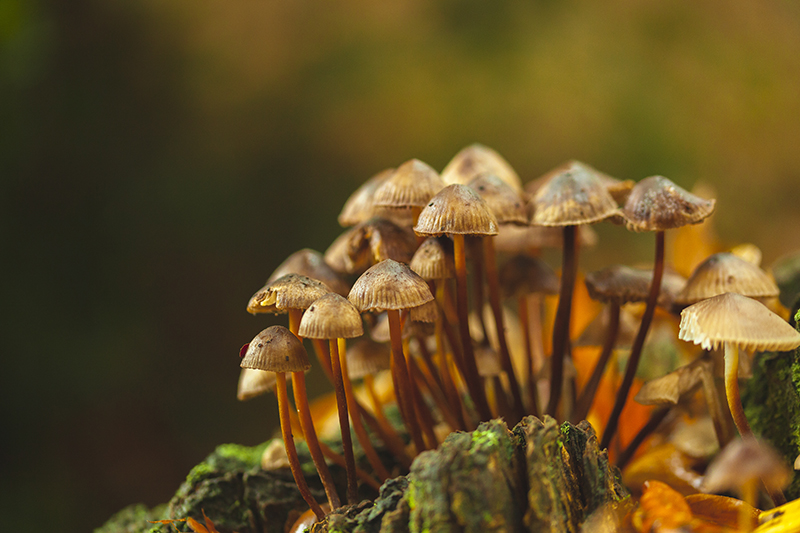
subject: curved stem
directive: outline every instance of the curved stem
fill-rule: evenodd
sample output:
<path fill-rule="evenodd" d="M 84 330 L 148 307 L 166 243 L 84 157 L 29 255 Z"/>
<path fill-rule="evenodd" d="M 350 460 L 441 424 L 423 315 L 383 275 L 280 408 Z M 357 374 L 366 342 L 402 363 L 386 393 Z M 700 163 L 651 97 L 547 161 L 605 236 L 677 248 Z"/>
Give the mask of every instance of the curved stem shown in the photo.
<path fill-rule="evenodd" d="M 500 297 L 499 279 L 494 242 L 494 237 L 489 236 L 483 237 L 484 249 L 484 259 L 490 304 L 494 315 L 498 341 L 500 361 L 507 377 L 512 398 L 511 412 L 516 419 L 508 421 L 513 425 L 523 417 L 524 409 L 520 387 L 513 367 L 507 342 L 503 315 Z"/>
<path fill-rule="evenodd" d="M 655 264 L 647 303 L 637 335 L 634 341 L 626 367 L 626 372 L 617 394 L 613 409 L 603 434 L 600 449 L 607 448 L 616 431 L 621 413 L 626 403 L 638 366 L 644 342 L 650 325 L 652 321 L 660 290 L 664 267 L 664 231 L 656 231 Z"/>
<path fill-rule="evenodd" d="M 596 363 L 591 376 L 583 390 L 577 403 L 573 415 L 573 421 L 576 422 L 585 419 L 591 409 L 596 393 L 598 387 L 616 343 L 619 328 L 620 312 L 620 306 L 618 302 L 612 302 L 609 309 L 610 315 L 610 321 L 601 353 Z"/>
<path fill-rule="evenodd" d="M 412 387 L 402 346 L 400 317 L 398 310 L 387 310 L 390 329 L 391 351 L 391 365 L 393 381 L 400 411 L 406 426 L 411 436 L 418 453 L 427 449 L 424 442 L 419 424 L 415 414 L 414 402 L 412 394 Z"/>
<path fill-rule="evenodd" d="M 576 251 L 576 226 L 564 226 L 563 231 L 563 248 L 562 271 L 559 298 L 553 333 L 551 360 L 551 381 L 549 398 L 545 413 L 555 417 L 559 402 L 563 383 L 563 362 L 567 348 L 567 340 L 569 335 L 572 297 L 577 268 Z"/>
<path fill-rule="evenodd" d="M 286 380 L 284 372 L 277 372 L 276 393 L 278 401 L 281 429 L 282 435 L 284 442 L 292 473 L 299 490 L 303 498 L 317 517 L 318 522 L 325 518 L 325 514 L 321 507 L 311 493 L 303 475 L 293 438 L 290 421 Z"/>
<path fill-rule="evenodd" d="M 331 365 L 334 381 L 335 393 L 337 404 L 338 417 L 342 442 L 343 452 L 346 462 L 347 488 L 347 498 L 348 504 L 353 504 L 357 503 L 357 483 L 355 471 L 355 463 L 346 398 L 338 351 L 338 344 L 336 339 L 330 339 L 329 342 L 331 358 Z"/>
<path fill-rule="evenodd" d="M 381 481 L 384 481 L 391 476 L 381 461 L 370 441 L 361 419 L 361 411 L 358 404 L 355 401 L 355 397 L 351 383 L 348 375 L 347 366 L 347 359 L 345 355 L 343 338 L 342 341 L 339 351 L 344 387 L 348 408 L 352 415 L 352 424 L 362 448 L 370 464 Z"/>
<path fill-rule="evenodd" d="M 471 397 L 482 421 L 490 420 L 492 417 L 482 384 L 478 374 L 476 362 L 469 329 L 466 258 L 465 253 L 465 235 L 453 234 L 456 274 L 457 296 L 456 300 L 463 361 L 464 378 Z"/>
<path fill-rule="evenodd" d="M 752 437 L 752 431 L 746 418 L 742 404 L 739 391 L 738 374 L 738 347 L 731 343 L 726 342 L 724 348 L 725 352 L 724 356 L 725 366 L 724 371 L 726 395 L 729 408 L 734 422 L 742 438 L 748 437 Z"/>
<path fill-rule="evenodd" d="M 305 377 L 303 372 L 292 372 L 293 393 L 298 410 L 300 425 L 314 463 L 324 487 L 331 509 L 339 509 L 341 503 L 331 475 L 324 458 L 313 423 L 307 397 Z"/>

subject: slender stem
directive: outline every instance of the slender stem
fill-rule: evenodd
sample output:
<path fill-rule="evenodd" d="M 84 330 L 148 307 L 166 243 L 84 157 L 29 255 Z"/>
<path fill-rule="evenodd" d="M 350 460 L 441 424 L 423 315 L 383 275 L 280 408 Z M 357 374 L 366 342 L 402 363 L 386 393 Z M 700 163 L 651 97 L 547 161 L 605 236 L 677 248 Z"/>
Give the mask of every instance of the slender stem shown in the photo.
<path fill-rule="evenodd" d="M 484 253 L 481 244 L 483 237 L 465 239 L 465 244 L 470 247 L 470 251 L 473 268 L 472 276 L 473 286 L 473 308 L 476 312 L 484 338 L 487 342 L 489 338 L 483 312 L 485 307 L 484 288 L 483 284 L 485 267 L 484 262 Z"/>
<path fill-rule="evenodd" d="M 518 295 L 518 313 L 520 324 L 522 328 L 524 336 L 527 388 L 527 394 L 529 406 L 528 412 L 537 417 L 539 413 L 538 400 L 538 388 L 536 382 L 533 354 L 531 343 L 532 337 L 529 325 L 528 299 L 527 294 Z"/>
<path fill-rule="evenodd" d="M 316 515 L 318 522 L 325 518 L 325 514 L 321 507 L 312 495 L 303 475 L 298 455 L 294 443 L 290 421 L 287 389 L 285 373 L 277 372 L 276 393 L 278 403 L 282 435 L 284 442 L 292 473 L 302 497 Z"/>
<path fill-rule="evenodd" d="M 412 374 L 417 385 L 421 385 L 425 387 L 439 410 L 445 422 L 454 430 L 459 429 L 458 421 L 453 412 L 451 407 L 448 402 L 444 393 L 436 382 L 435 377 L 431 371 L 429 362 L 423 358 L 419 363 L 413 357 L 409 357 Z"/>
<path fill-rule="evenodd" d="M 487 378 L 487 382 L 490 382 L 494 393 L 496 404 L 497 415 L 507 421 L 512 425 L 511 421 L 511 417 L 516 415 L 512 414 L 512 408 L 509 404 L 505 393 L 502 381 L 499 375 L 495 375 L 490 378 Z"/>
<path fill-rule="evenodd" d="M 758 504 L 758 478 L 754 477 L 744 482 L 742 489 L 742 499 L 747 505 L 740 506 L 739 515 L 739 531 L 744 532 L 748 532 L 753 530 L 755 524 L 750 510 L 751 506 L 757 508 Z"/>
<path fill-rule="evenodd" d="M 616 466 L 621 470 L 624 468 L 647 437 L 653 433 L 667 416 L 671 410 L 671 406 L 666 406 L 653 411 L 648 421 L 634 437 L 628 445 L 619 455 Z"/>
<path fill-rule="evenodd" d="M 357 483 L 355 471 L 355 463 L 346 398 L 338 351 L 338 343 L 336 339 L 330 339 L 329 343 L 331 358 L 331 364 L 333 376 L 339 423 L 342 441 L 343 453 L 346 460 L 347 490 L 347 498 L 348 504 L 353 504 L 357 503 Z"/>
<path fill-rule="evenodd" d="M 435 323 L 435 331 L 437 358 L 440 378 L 442 382 L 442 387 L 449 405 L 451 405 L 454 413 L 459 423 L 458 429 L 466 430 L 466 424 L 463 419 L 461 404 L 460 398 L 454 384 L 454 381 L 450 373 L 450 366 L 444 342 L 443 321 L 445 320 L 443 308 L 444 288 L 447 280 L 440 280 L 436 285 L 435 292 L 440 311 L 437 315 Z"/>
<path fill-rule="evenodd" d="M 361 419 L 361 410 L 356 402 L 351 382 L 348 375 L 347 364 L 347 359 L 345 355 L 343 338 L 339 340 L 341 344 L 339 351 L 344 387 L 348 408 L 352 415 L 352 423 L 358 439 L 370 464 L 381 481 L 384 481 L 391 476 L 381 461 L 370 441 Z"/>
<path fill-rule="evenodd" d="M 724 373 L 727 402 L 733 419 L 739 433 L 743 438 L 748 437 L 752 437 L 752 431 L 746 418 L 742 404 L 739 391 L 738 374 L 738 347 L 732 343 L 726 342 L 724 347 L 725 351 L 724 359 L 725 363 Z"/>
<path fill-rule="evenodd" d="M 377 421 L 384 429 L 387 434 L 391 435 L 394 441 L 394 446 L 400 446 L 402 449 L 405 446 L 400 437 L 396 432 L 386 416 L 383 408 L 383 404 L 375 388 L 373 375 L 366 375 L 363 379 L 363 383 L 373 405 L 373 410 Z M 409 460 L 409 465 L 404 465 L 407 469 L 410 464 Z"/>
<path fill-rule="evenodd" d="M 555 417 L 562 390 L 563 380 L 563 362 L 567 348 L 567 340 L 569 335 L 572 297 L 577 268 L 576 251 L 576 226 L 564 226 L 563 231 L 563 248 L 562 271 L 559 298 L 553 333 L 551 361 L 551 381 L 549 398 L 545 413 Z"/>
<path fill-rule="evenodd" d="M 407 362 L 410 380 L 412 385 L 411 389 L 414 408 L 422 432 L 427 441 L 426 446 L 430 449 L 435 449 L 438 445 L 438 440 L 433 429 L 435 424 L 429 407 L 422 395 L 419 385 L 425 385 L 424 380 L 421 375 L 415 359 L 411 354 L 408 345 L 408 340 L 403 341 L 404 353 L 407 354 Z"/>
<path fill-rule="evenodd" d="M 714 369 L 714 363 L 708 351 L 704 351 L 703 358 L 707 359 L 704 364 L 705 368 L 701 376 L 701 381 L 704 395 L 709 413 L 712 420 L 720 450 L 729 442 L 730 436 L 727 430 L 727 426 L 717 392 Z"/>
<path fill-rule="evenodd" d="M 490 304 L 494 315 L 498 341 L 500 359 L 501 365 L 507 376 L 512 399 L 511 412 L 515 419 L 508 421 L 514 424 L 523 417 L 524 409 L 520 387 L 513 367 L 507 342 L 503 315 L 500 297 L 499 277 L 494 242 L 494 237 L 488 236 L 483 238 L 484 259 Z"/>
<path fill-rule="evenodd" d="M 656 231 L 655 263 L 648 300 L 637 335 L 634 341 L 626 367 L 626 371 L 616 397 L 613 409 L 603 434 L 600 449 L 607 448 L 616 431 L 621 413 L 626 403 L 638 366 L 647 332 L 652 321 L 660 290 L 664 267 L 664 231 Z"/>
<path fill-rule="evenodd" d="M 292 372 L 293 393 L 298 410 L 300 425 L 314 463 L 316 467 L 326 493 L 331 509 L 339 509 L 341 503 L 331 475 L 324 458 L 313 423 L 307 397 L 305 377 L 303 372 Z"/>
<path fill-rule="evenodd" d="M 392 376 L 401 414 L 408 429 L 418 453 L 427 449 L 425 445 L 419 423 L 415 415 L 414 402 L 412 394 L 412 387 L 402 346 L 400 318 L 398 310 L 387 310 L 390 328 Z"/>
<path fill-rule="evenodd" d="M 580 395 L 573 413 L 573 421 L 579 421 L 585 419 L 591 409 L 596 393 L 598 387 L 614 348 L 618 334 L 620 315 L 620 306 L 618 302 L 611 302 L 609 310 L 610 318 L 603 347 L 600 355 L 596 363 L 591 376 Z"/>
<path fill-rule="evenodd" d="M 481 420 L 490 420 L 492 417 L 482 384 L 478 374 L 476 362 L 469 329 L 466 259 L 465 255 L 465 241 L 464 235 L 453 235 L 457 288 L 457 310 L 463 360 L 463 368 L 466 385 Z"/>

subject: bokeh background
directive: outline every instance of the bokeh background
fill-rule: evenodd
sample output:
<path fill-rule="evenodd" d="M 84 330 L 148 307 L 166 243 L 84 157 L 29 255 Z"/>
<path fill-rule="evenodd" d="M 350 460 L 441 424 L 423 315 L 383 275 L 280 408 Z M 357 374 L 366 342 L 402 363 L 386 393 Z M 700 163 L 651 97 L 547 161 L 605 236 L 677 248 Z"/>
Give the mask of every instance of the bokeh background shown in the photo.
<path fill-rule="evenodd" d="M 416 156 L 440 170 L 461 147 L 477 141 L 499 150 L 527 182 L 569 158 L 577 158 L 617 177 L 635 179 L 660 173 L 689 188 L 701 180 L 715 188 L 718 201 L 716 228 L 725 243 L 753 242 L 762 248 L 766 266 L 800 242 L 800 3 L 785 1 L 495 1 L 417 0 L 386 3 L 362 0 L 309 1 L 1 0 L 0 7 L 0 248 L 2 256 L 2 370 L 0 374 L 0 524 L 8 531 L 90 531 L 128 503 L 158 504 L 168 499 L 191 467 L 222 442 L 257 444 L 270 434 L 271 401 L 235 402 L 239 346 L 277 320 L 245 314 L 245 301 L 287 255 L 305 246 L 323 251 L 340 232 L 334 219 L 349 193 L 372 174 Z M 585 267 L 650 259 L 652 241 L 601 227 L 601 246 L 581 257 Z"/>

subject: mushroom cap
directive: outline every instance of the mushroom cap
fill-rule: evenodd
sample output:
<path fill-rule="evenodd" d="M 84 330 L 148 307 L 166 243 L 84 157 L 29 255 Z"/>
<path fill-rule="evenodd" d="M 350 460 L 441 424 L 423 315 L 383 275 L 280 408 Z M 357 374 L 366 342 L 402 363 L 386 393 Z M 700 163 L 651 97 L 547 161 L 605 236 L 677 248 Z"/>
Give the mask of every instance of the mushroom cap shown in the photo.
<path fill-rule="evenodd" d="M 277 380 L 276 374 L 273 372 L 247 368 L 242 368 L 240 374 L 237 391 L 237 400 L 244 401 L 254 398 L 270 391 L 274 388 Z"/>
<path fill-rule="evenodd" d="M 348 300 L 336 293 L 329 293 L 314 301 L 304 313 L 299 326 L 298 333 L 301 337 L 315 339 L 353 338 L 363 336 L 363 327 L 360 314 L 356 308 Z"/>
<path fill-rule="evenodd" d="M 620 305 L 633 302 L 645 302 L 648 298 L 653 275 L 653 270 L 636 269 L 623 265 L 615 265 L 586 274 L 585 281 L 588 291 L 591 298 L 606 303 L 614 302 Z M 658 300 L 658 305 L 667 306 L 674 300 L 676 293 L 683 288 L 685 281 L 683 277 L 675 273 L 665 272 L 662 279 Z"/>
<path fill-rule="evenodd" d="M 409 309 L 409 317 L 411 321 L 415 322 L 434 323 L 439 315 L 438 308 L 434 299 L 422 305 Z"/>
<path fill-rule="evenodd" d="M 677 404 L 681 398 L 694 392 L 702 383 L 703 375 L 713 375 L 713 363 L 706 358 L 699 358 L 691 363 L 684 365 L 661 377 L 646 382 L 642 386 L 634 399 L 637 403 L 644 405 L 652 405 Z"/>
<path fill-rule="evenodd" d="M 387 259 L 370 268 L 356 280 L 348 296 L 349 301 L 361 312 L 370 311 L 397 310 L 417 307 L 434 299 L 425 280 L 415 273 L 406 265 L 393 260 Z"/>
<path fill-rule="evenodd" d="M 663 176 L 651 176 L 640 181 L 634 186 L 622 211 L 626 226 L 629 230 L 637 232 L 654 231 L 662 231 L 687 225 L 700 223 L 714 211 L 715 199 L 707 200 L 690 193 Z"/>
<path fill-rule="evenodd" d="M 367 269 L 371 264 L 370 251 L 368 247 L 364 247 L 358 250 L 358 254 L 351 257 L 351 249 L 350 245 L 351 241 L 358 230 L 356 226 L 345 231 L 334 240 L 324 253 L 324 260 L 331 268 L 337 272 L 348 274 L 355 274 L 360 273 Z"/>
<path fill-rule="evenodd" d="M 430 200 L 420 214 L 414 230 L 417 235 L 436 236 L 445 234 L 484 235 L 496 235 L 498 231 L 498 225 L 495 217 L 489 209 L 485 201 L 473 190 L 465 185 L 453 184 L 444 188 Z"/>
<path fill-rule="evenodd" d="M 721 451 L 707 469 L 703 483 L 703 489 L 708 492 L 717 492 L 740 489 L 744 483 L 760 478 L 769 489 L 782 489 L 790 482 L 792 473 L 789 467 L 775 450 L 767 443 L 750 437 L 732 441 Z"/>
<path fill-rule="evenodd" d="M 346 249 L 346 254 L 352 265 L 361 264 L 365 255 L 369 258 L 369 265 L 377 263 L 386 259 L 391 259 L 408 264 L 417 249 L 417 241 L 415 235 L 408 229 L 401 228 L 393 222 L 379 217 L 373 217 L 359 224 L 352 229 Z"/>
<path fill-rule="evenodd" d="M 495 216 L 498 223 L 511 223 L 523 225 L 528 225 L 528 213 L 526 200 L 521 196 L 520 192 L 494 174 L 488 173 L 481 173 L 466 184 L 479 194 L 486 202 L 490 210 Z"/>
<path fill-rule="evenodd" d="M 729 343 L 747 351 L 785 351 L 794 349 L 800 346 L 800 334 L 785 321 L 758 301 L 735 293 L 726 293 L 699 302 L 684 309 L 681 313 L 679 336 L 680 340 L 689 341 L 700 345 L 705 349 L 716 349 L 724 343 Z"/>
<path fill-rule="evenodd" d="M 560 289 L 558 276 L 549 265 L 539 258 L 522 255 L 518 255 L 513 257 L 503 265 L 499 272 L 499 277 L 503 293 L 508 297 L 518 296 L 524 294 L 558 294 Z"/>
<path fill-rule="evenodd" d="M 292 254 L 282 263 L 276 268 L 267 281 L 267 285 L 288 274 L 299 274 L 322 282 L 335 292 L 342 295 L 346 295 L 349 291 L 349 286 L 342 276 L 338 273 L 326 263 L 322 254 L 314 250 L 306 248 L 298 251 Z"/>
<path fill-rule="evenodd" d="M 364 221 L 372 217 L 373 209 L 373 199 L 375 191 L 395 172 L 395 169 L 391 168 L 382 171 L 370 178 L 351 194 L 338 217 L 338 221 L 341 226 L 346 227 L 352 226 Z"/>
<path fill-rule="evenodd" d="M 596 174 L 588 170 L 585 166 L 576 163 L 572 163 L 558 169 L 556 174 L 538 190 L 532 200 L 534 208 L 532 224 L 544 226 L 568 226 L 594 223 L 618 214 L 618 206 Z"/>
<path fill-rule="evenodd" d="M 249 368 L 273 372 L 305 372 L 311 368 L 307 353 L 301 341 L 284 326 L 276 325 L 268 328 L 259 333 L 251 342 L 240 364 L 241 368 Z"/>
<path fill-rule="evenodd" d="M 305 309 L 314 301 L 323 295 L 331 292 L 330 288 L 321 281 L 297 274 L 287 274 L 267 284 L 250 299 L 247 309 L 251 314 L 262 313 L 270 313 L 277 314 L 286 313 L 290 309 Z"/>
<path fill-rule="evenodd" d="M 512 224 L 500 224 L 498 234 L 495 238 L 495 249 L 499 252 L 516 253 L 543 248 L 561 248 L 563 244 L 563 230 L 559 227 L 535 226 L 520 226 Z M 583 225 L 578 227 L 576 237 L 581 247 L 595 246 L 598 241 L 597 233 L 589 225 Z"/>
<path fill-rule="evenodd" d="M 731 253 L 723 252 L 712 255 L 699 265 L 695 269 L 685 286 L 675 298 L 676 303 L 689 304 L 724 293 L 734 293 L 753 298 L 765 298 L 777 296 L 780 292 L 777 286 L 768 275 L 757 266 Z"/>
<path fill-rule="evenodd" d="M 410 268 L 424 279 L 428 280 L 447 279 L 455 277 L 455 267 L 452 246 L 452 242 L 445 238 L 429 237 L 422 243 L 416 251 L 409 264 Z"/>
<path fill-rule="evenodd" d="M 576 160 L 570 160 L 525 185 L 525 191 L 528 195 L 533 196 L 545 185 L 557 175 L 570 167 L 576 167 L 595 175 L 609 192 L 616 203 L 622 205 L 626 201 L 627 197 L 635 183 L 631 180 L 620 180 L 598 170 L 591 166 Z"/>
<path fill-rule="evenodd" d="M 398 167 L 395 172 L 386 179 L 375 191 L 373 202 L 374 207 L 408 208 L 425 206 L 430 198 L 446 186 L 437 172 L 427 164 L 417 159 L 411 159 Z"/>
<path fill-rule="evenodd" d="M 385 344 L 373 341 L 372 339 L 364 338 L 347 347 L 346 356 L 347 360 L 348 374 L 351 380 L 359 379 L 367 375 L 372 375 L 390 368 L 391 357 L 389 348 Z"/>
<path fill-rule="evenodd" d="M 456 154 L 443 170 L 441 176 L 446 185 L 457 184 L 466 184 L 476 176 L 482 173 L 488 172 L 494 174 L 517 191 L 522 191 L 522 184 L 520 178 L 508 162 L 494 150 L 483 145 L 476 143 L 464 148 Z"/>

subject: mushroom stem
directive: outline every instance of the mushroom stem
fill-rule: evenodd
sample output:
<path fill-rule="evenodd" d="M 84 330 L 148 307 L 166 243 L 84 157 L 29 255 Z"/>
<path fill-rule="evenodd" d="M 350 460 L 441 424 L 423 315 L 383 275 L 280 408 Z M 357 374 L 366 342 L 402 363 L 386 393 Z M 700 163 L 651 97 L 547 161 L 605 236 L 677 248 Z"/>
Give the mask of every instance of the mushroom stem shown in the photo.
<path fill-rule="evenodd" d="M 607 448 L 616 431 L 621 413 L 626 403 L 638 366 L 647 332 L 652 321 L 661 286 L 664 268 L 664 231 L 656 231 L 655 261 L 653 274 L 647 303 L 637 335 L 632 346 L 631 351 L 626 367 L 626 371 L 616 397 L 615 403 L 603 434 L 600 449 Z"/>
<path fill-rule="evenodd" d="M 289 415 L 289 410 L 287 389 L 285 373 L 281 372 L 277 372 L 276 391 L 278 402 L 281 430 L 291 470 L 294 478 L 302 497 L 313 511 L 319 521 L 324 520 L 325 514 L 318 502 L 313 497 L 303 475 L 299 459 L 293 439 Z"/>
<path fill-rule="evenodd" d="M 356 403 L 351 381 L 350 381 L 347 368 L 347 359 L 345 355 L 345 346 L 344 339 L 339 339 L 339 356 L 343 379 L 344 387 L 348 408 L 352 415 L 352 424 L 359 442 L 368 460 L 381 482 L 391 477 L 389 473 L 381 461 L 370 441 L 361 419 L 361 411 L 358 404 Z"/>
<path fill-rule="evenodd" d="M 387 311 L 390 328 L 391 352 L 391 368 L 393 383 L 398 401 L 398 406 L 406 426 L 411 436 L 418 453 L 427 449 L 424 442 L 419 423 L 416 419 L 410 379 L 402 346 L 400 316 L 399 311 L 391 309 Z"/>
<path fill-rule="evenodd" d="M 331 475 L 324 458 L 313 423 L 307 397 L 305 377 L 303 372 L 292 372 L 293 393 L 299 414 L 300 425 L 314 463 L 324 487 L 331 509 L 339 509 L 341 503 Z"/>
<path fill-rule="evenodd" d="M 521 294 L 518 298 L 518 315 L 524 336 L 525 353 L 527 380 L 527 392 L 529 407 L 528 413 L 539 416 L 538 397 L 538 388 L 536 382 L 534 356 L 532 346 L 532 336 L 530 328 L 529 303 L 527 294 Z"/>
<path fill-rule="evenodd" d="M 603 347 L 589 380 L 585 386 L 577 402 L 573 415 L 573 421 L 579 421 L 585 419 L 592 407 L 596 392 L 608 362 L 615 346 L 619 328 L 620 312 L 620 304 L 612 301 L 610 309 L 610 319 Z"/>
<path fill-rule="evenodd" d="M 758 506 L 758 478 L 754 477 L 744 483 L 741 490 L 743 501 L 749 506 L 741 505 L 739 511 L 739 530 L 742 532 L 748 532 L 753 530 L 754 526 L 752 514 L 748 506 L 757 508 Z"/>
<path fill-rule="evenodd" d="M 563 248 L 562 271 L 559 297 L 553 333 L 551 360 L 551 381 L 549 398 L 545 413 L 555 417 L 562 390 L 563 380 L 563 362 L 567 348 L 567 341 L 569 335 L 572 297 L 577 268 L 576 226 L 563 226 Z"/>
<path fill-rule="evenodd" d="M 428 391 L 440 412 L 443 419 L 450 426 L 452 430 L 460 429 L 458 421 L 450 406 L 444 393 L 436 381 L 435 377 L 430 368 L 430 364 L 424 357 L 419 364 L 412 356 L 409 360 L 413 374 L 419 380 L 419 384 L 423 385 Z"/>
<path fill-rule="evenodd" d="M 732 343 L 726 342 L 724 346 L 724 369 L 726 396 L 731 415 L 739 433 L 743 438 L 752 436 L 752 431 L 746 418 L 742 404 L 739 391 L 738 374 L 738 347 Z"/>
<path fill-rule="evenodd" d="M 616 466 L 621 470 L 624 468 L 647 437 L 653 433 L 667 416 L 671 410 L 672 406 L 665 406 L 652 412 L 648 421 L 634 437 L 625 449 L 619 454 Z"/>
<path fill-rule="evenodd" d="M 458 429 L 466 430 L 466 423 L 463 416 L 460 396 L 456 389 L 453 378 L 450 373 L 451 368 L 444 342 L 443 322 L 445 320 L 443 308 L 444 290 L 446 284 L 446 280 L 440 280 L 436 285 L 436 290 L 435 292 L 440 311 L 437 315 L 435 323 L 435 334 L 436 342 L 437 360 L 440 378 L 442 382 L 442 388 L 447 399 L 447 403 L 451 406 L 454 414 L 458 422 Z"/>
<path fill-rule="evenodd" d="M 464 377 L 468 390 L 477 410 L 481 420 L 490 420 L 492 416 L 481 381 L 479 377 L 469 328 L 466 258 L 465 253 L 465 236 L 460 234 L 452 235 L 454 246 L 454 255 L 456 271 L 457 297 L 457 309 L 462 353 Z"/>
<path fill-rule="evenodd" d="M 703 357 L 708 358 L 708 372 L 704 372 L 701 379 L 703 391 L 709 413 L 712 420 L 720 450 L 729 442 L 730 438 L 728 430 L 728 425 L 724 418 L 722 409 L 714 376 L 714 362 L 709 356 L 709 352 L 705 351 Z"/>
<path fill-rule="evenodd" d="M 483 238 L 484 259 L 490 304 L 494 315 L 501 363 L 507 377 L 513 402 L 511 412 L 515 418 L 514 422 L 522 419 L 524 411 L 520 387 L 513 367 L 507 342 L 503 315 L 500 297 L 499 278 L 494 241 L 494 237 L 487 236 Z"/>
<path fill-rule="evenodd" d="M 338 343 L 336 339 L 330 339 L 329 342 L 331 358 L 331 363 L 337 407 L 340 430 L 342 440 L 343 454 L 346 460 L 347 490 L 347 498 L 348 504 L 353 504 L 357 503 L 357 483 L 355 471 L 355 463 L 346 398 L 341 367 L 339 359 L 338 348 Z"/>
<path fill-rule="evenodd" d="M 434 428 L 435 423 L 429 406 L 423 397 L 420 389 L 420 385 L 425 385 L 424 379 L 420 371 L 415 359 L 411 354 L 407 340 L 403 340 L 403 350 L 407 357 L 408 371 L 412 386 L 411 389 L 414 408 L 422 433 L 427 442 L 428 449 L 435 449 L 438 445 L 438 440 L 435 435 Z"/>

